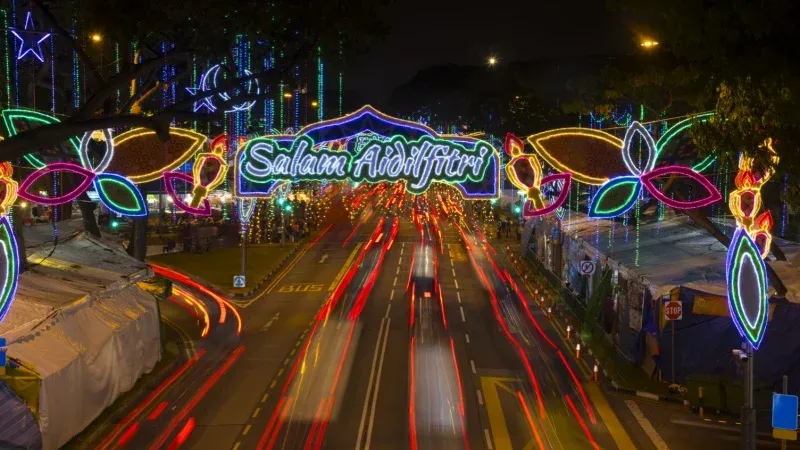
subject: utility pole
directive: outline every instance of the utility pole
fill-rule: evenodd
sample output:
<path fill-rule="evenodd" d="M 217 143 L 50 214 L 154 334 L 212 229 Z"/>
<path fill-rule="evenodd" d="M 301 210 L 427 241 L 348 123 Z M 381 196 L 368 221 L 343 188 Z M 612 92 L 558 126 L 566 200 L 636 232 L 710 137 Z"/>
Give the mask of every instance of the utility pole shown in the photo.
<path fill-rule="evenodd" d="M 246 270 L 247 248 L 247 223 L 242 223 L 242 233 L 241 256 L 241 264 L 240 275 L 246 276 Z"/>
<path fill-rule="evenodd" d="M 742 422 L 742 431 L 741 450 L 756 450 L 756 413 L 754 401 L 753 371 L 754 363 L 754 353 L 752 344 L 745 342 L 745 350 L 746 358 L 743 360 L 744 376 L 745 401 L 742 410 L 741 424 Z"/>

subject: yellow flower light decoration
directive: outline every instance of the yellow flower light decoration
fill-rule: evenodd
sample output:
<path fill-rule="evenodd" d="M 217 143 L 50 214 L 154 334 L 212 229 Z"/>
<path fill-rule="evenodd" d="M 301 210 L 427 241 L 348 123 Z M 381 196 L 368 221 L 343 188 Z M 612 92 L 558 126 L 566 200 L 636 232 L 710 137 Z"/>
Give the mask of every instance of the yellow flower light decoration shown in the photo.
<path fill-rule="evenodd" d="M 136 128 L 116 135 L 113 140 L 113 145 L 116 150 L 116 155 L 109 168 L 110 171 L 126 175 L 133 183 L 138 184 L 149 182 L 161 178 L 164 172 L 175 170 L 187 161 L 201 149 L 206 140 L 205 136 L 192 130 L 172 127 L 170 131 L 171 140 L 165 145 L 174 145 L 177 150 L 174 154 L 169 156 L 163 166 L 150 165 L 149 169 L 156 168 L 146 173 L 127 173 L 131 170 L 126 166 L 126 160 L 134 156 L 141 158 L 141 152 L 147 153 L 155 149 L 150 141 L 156 139 L 156 132 L 146 128 Z M 129 150 L 125 147 L 139 145 L 143 147 Z M 145 159 L 155 161 L 155 155 Z"/>
<path fill-rule="evenodd" d="M 736 221 L 738 227 L 743 228 L 760 249 L 762 258 L 766 257 L 771 249 L 772 237 L 770 231 L 774 224 L 772 213 L 768 210 L 758 214 L 762 206 L 761 189 L 775 172 L 774 168 L 778 163 L 780 159 L 772 144 L 773 140 L 769 137 L 759 149 L 767 151 L 770 164 L 759 176 L 753 171 L 755 158 L 741 155 L 738 166 L 739 171 L 734 180 L 737 188 L 729 194 L 729 207 Z"/>
<path fill-rule="evenodd" d="M 562 155 L 556 155 L 557 141 L 568 140 L 594 146 L 594 152 L 607 154 L 583 155 L 583 158 L 575 158 L 576 160 L 594 158 L 601 160 L 610 157 L 620 157 L 620 164 L 622 160 L 623 140 L 607 132 L 588 128 L 563 128 L 547 131 L 529 136 L 527 140 L 533 147 L 536 153 L 551 166 L 561 172 L 567 172 L 572 174 L 572 178 L 576 181 L 591 185 L 602 185 L 609 180 L 609 176 L 598 176 L 598 174 L 589 174 L 568 165 Z"/>
<path fill-rule="evenodd" d="M 13 168 L 10 162 L 7 161 L 0 163 L 0 183 L 4 186 L 2 199 L 0 201 L 0 216 L 4 216 L 8 213 L 9 209 L 15 202 L 17 198 L 18 185 L 19 184 L 12 179 L 13 172 Z"/>
<path fill-rule="evenodd" d="M 522 140 L 510 133 L 506 134 L 505 151 L 512 158 L 506 166 L 505 169 L 508 180 L 519 190 L 526 192 L 527 199 L 531 201 L 535 209 L 540 209 L 544 207 L 544 203 L 541 193 L 542 168 L 541 164 L 536 156 L 532 154 L 523 154 L 524 144 Z M 517 164 L 524 162 L 528 164 L 533 176 L 532 185 L 528 185 L 521 180 L 517 172 Z"/>
<path fill-rule="evenodd" d="M 192 199 L 190 203 L 191 207 L 198 207 L 203 200 L 207 198 L 208 194 L 221 184 L 224 180 L 228 170 L 228 165 L 223 156 L 225 149 L 225 145 L 217 145 L 212 148 L 211 152 L 198 155 L 193 166 L 193 182 L 194 186 L 192 194 Z M 218 168 L 213 178 L 204 185 L 202 177 L 203 172 L 209 164 L 218 164 Z"/>

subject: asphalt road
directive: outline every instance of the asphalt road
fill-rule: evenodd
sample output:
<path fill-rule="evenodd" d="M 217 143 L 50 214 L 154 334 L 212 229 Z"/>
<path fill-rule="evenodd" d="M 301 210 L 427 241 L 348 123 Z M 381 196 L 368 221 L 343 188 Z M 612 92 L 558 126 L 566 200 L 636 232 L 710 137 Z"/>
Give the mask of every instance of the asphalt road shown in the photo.
<path fill-rule="evenodd" d="M 520 298 L 532 296 L 524 282 L 511 269 L 503 253 L 476 235 L 477 246 L 465 246 L 458 228 L 444 220 L 421 219 L 415 223 L 409 205 L 379 210 L 357 226 L 340 218 L 317 242 L 307 244 L 269 286 L 252 299 L 235 302 L 244 324 L 240 334 L 231 313 L 221 325 L 217 299 L 189 285 L 178 284 L 177 299 L 161 309 L 171 330 L 183 337 L 182 358 L 171 384 L 154 389 L 146 399 L 123 408 L 97 442 L 99 448 L 303 449 L 446 449 L 631 448 L 658 449 L 731 448 L 739 438 L 734 424 L 701 419 L 682 408 L 604 391 L 571 353 L 570 347 L 538 308 L 529 308 Z M 430 267 L 417 259 L 427 246 L 435 257 L 435 286 L 431 292 L 424 275 Z M 204 316 L 180 297 L 190 297 L 207 308 L 209 333 L 203 338 Z M 775 443 L 765 436 L 760 444 L 770 447 Z M 396 237 L 392 227 L 397 217 Z"/>

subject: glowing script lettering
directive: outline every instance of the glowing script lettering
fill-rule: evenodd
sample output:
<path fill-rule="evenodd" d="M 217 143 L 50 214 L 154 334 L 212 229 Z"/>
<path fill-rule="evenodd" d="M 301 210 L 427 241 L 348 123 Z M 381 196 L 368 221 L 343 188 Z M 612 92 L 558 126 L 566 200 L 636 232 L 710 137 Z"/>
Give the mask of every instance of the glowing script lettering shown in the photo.
<path fill-rule="evenodd" d="M 360 152 L 353 154 L 347 152 L 330 150 L 324 147 L 314 150 L 315 143 L 309 136 L 301 135 L 289 143 L 269 138 L 260 138 L 250 141 L 243 150 L 239 164 L 241 176 L 252 182 L 307 180 L 350 180 L 358 182 L 405 181 L 409 192 L 416 194 L 426 191 L 433 182 L 456 183 L 482 180 L 492 161 L 495 152 L 487 143 L 480 141 L 472 149 L 453 141 L 424 136 L 410 141 L 402 136 L 394 136 L 388 140 L 370 139 L 364 142 Z"/>

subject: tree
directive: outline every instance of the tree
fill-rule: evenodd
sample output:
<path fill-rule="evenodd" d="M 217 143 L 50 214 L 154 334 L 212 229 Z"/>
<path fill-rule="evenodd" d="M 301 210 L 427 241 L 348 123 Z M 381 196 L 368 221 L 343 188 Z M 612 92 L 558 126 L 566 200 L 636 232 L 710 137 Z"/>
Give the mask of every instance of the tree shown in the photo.
<path fill-rule="evenodd" d="M 797 43 L 796 18 L 800 13 L 800 2 L 792 0 L 764 0 L 757 2 L 745 0 L 674 0 L 667 7 L 658 0 L 608 0 L 610 6 L 627 14 L 638 29 L 648 29 L 640 35 L 657 39 L 660 44 L 652 50 L 641 50 L 635 64 L 608 68 L 604 74 L 600 105 L 625 99 L 645 105 L 653 113 L 652 117 L 679 115 L 694 111 L 717 111 L 712 120 L 692 128 L 692 136 L 701 155 L 716 153 L 722 161 L 737 162 L 740 151 L 759 160 L 761 164 L 770 165 L 765 153 L 757 150 L 770 137 L 781 158 L 774 180 L 782 180 L 788 174 L 788 189 L 783 199 L 796 211 L 800 205 L 800 55 Z"/>
<path fill-rule="evenodd" d="M 795 18 L 800 12 L 800 3 L 793 0 L 674 0 L 667 6 L 658 0 L 607 0 L 611 8 L 625 13 L 631 20 L 631 28 L 637 30 L 637 42 L 653 38 L 660 44 L 611 60 L 598 78 L 579 81 L 576 100 L 567 105 L 570 111 L 593 111 L 604 114 L 621 105 L 642 105 L 648 118 L 674 117 L 697 112 L 715 111 L 710 120 L 692 125 L 690 134 L 699 157 L 715 153 L 723 166 L 736 168 L 740 153 L 755 158 L 758 167 L 774 166 L 776 172 L 763 190 L 765 206 L 780 209 L 784 202 L 795 212 L 800 205 L 800 95 L 800 51 L 798 51 Z M 705 214 L 697 209 L 685 213 L 727 247 L 729 240 Z M 769 137 L 781 157 L 777 167 L 768 157 L 768 153 L 759 150 Z M 787 289 L 768 265 L 770 280 L 781 297 Z M 772 252 L 779 259 L 787 259 L 773 241 Z M 785 192 L 775 186 L 785 182 L 788 186 Z"/>
<path fill-rule="evenodd" d="M 25 88 L 29 95 L 24 106 L 66 115 L 60 122 L 23 131 L 0 142 L 0 160 L 17 160 L 25 155 L 56 146 L 70 138 L 99 129 L 144 127 L 154 130 L 162 141 L 170 140 L 170 124 L 197 121 L 221 125 L 223 111 L 234 105 L 276 94 L 278 85 L 291 83 L 290 73 L 313 57 L 331 57 L 336 60 L 365 49 L 377 38 L 382 38 L 386 31 L 377 18 L 377 8 L 384 3 L 364 0 L 276 0 L 268 2 L 249 0 L 237 2 L 210 0 L 143 2 L 85 0 L 73 3 L 30 0 L 31 11 L 40 31 L 52 33 L 52 51 L 45 52 L 50 64 L 20 61 L 31 66 L 31 72 L 21 71 L 16 75 L 21 92 Z M 184 91 L 196 61 L 220 62 L 224 80 L 214 87 L 192 95 Z M 259 61 L 267 55 L 272 59 L 268 69 L 255 64 L 250 73 L 237 66 L 233 50 L 242 39 L 248 40 L 251 57 Z M 73 63 L 73 54 L 85 76 L 80 95 L 65 82 Z M 132 43 L 137 60 L 115 61 L 110 57 L 119 43 Z M 195 103 L 225 92 L 229 99 L 217 103 L 216 112 L 194 111 Z M 154 93 L 171 89 L 179 93 L 171 105 L 158 102 Z M 81 201 L 84 217 L 91 217 L 94 205 L 87 201 Z M 259 94 L 244 88 L 255 81 L 261 88 Z M 35 94 L 51 90 L 57 94 L 49 105 L 49 97 Z M 85 225 L 89 231 L 98 232 L 92 217 Z M 165 67 L 170 69 L 168 78 L 161 76 Z M 73 155 L 61 154 L 63 160 Z"/>

